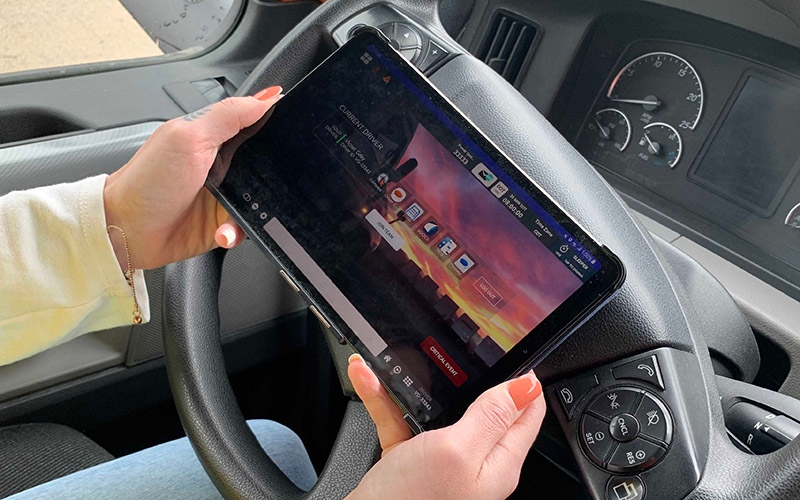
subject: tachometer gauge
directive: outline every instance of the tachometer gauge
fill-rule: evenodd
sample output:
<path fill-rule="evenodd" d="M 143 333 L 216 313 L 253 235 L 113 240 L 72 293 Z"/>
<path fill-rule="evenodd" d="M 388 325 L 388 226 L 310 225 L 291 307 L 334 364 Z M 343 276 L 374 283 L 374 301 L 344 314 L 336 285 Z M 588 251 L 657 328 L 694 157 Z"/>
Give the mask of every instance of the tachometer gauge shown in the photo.
<path fill-rule="evenodd" d="M 638 144 L 642 149 L 638 155 L 639 159 L 656 167 L 667 166 L 674 168 L 680 160 L 683 146 L 681 137 L 678 131 L 671 126 L 665 123 L 653 123 L 644 127 L 644 132 Z"/>
<path fill-rule="evenodd" d="M 631 125 L 626 115 L 617 109 L 608 108 L 596 112 L 587 125 L 590 134 L 594 134 L 597 147 L 605 148 L 609 145 L 621 152 L 627 148 L 631 138 Z"/>
<path fill-rule="evenodd" d="M 679 56 L 665 52 L 655 52 L 640 56 L 627 64 L 616 76 L 607 93 L 608 100 L 630 114 L 636 112 L 641 113 L 640 117 L 631 115 L 635 119 L 639 119 L 644 123 L 650 123 L 655 121 L 675 123 L 681 129 L 694 130 L 700 120 L 703 109 L 703 87 L 701 79 L 690 63 Z"/>

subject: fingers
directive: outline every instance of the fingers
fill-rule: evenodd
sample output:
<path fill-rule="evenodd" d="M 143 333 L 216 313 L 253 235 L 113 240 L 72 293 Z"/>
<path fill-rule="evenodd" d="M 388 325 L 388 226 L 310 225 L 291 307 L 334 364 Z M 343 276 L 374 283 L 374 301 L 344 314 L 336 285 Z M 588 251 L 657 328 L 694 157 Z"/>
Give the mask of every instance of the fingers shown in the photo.
<path fill-rule="evenodd" d="M 348 374 L 358 395 L 364 403 L 369 414 L 376 426 L 383 453 L 387 453 L 393 447 L 411 438 L 413 434 L 403 419 L 401 410 L 393 401 L 370 368 L 366 364 L 360 356 L 354 355 L 349 359 Z"/>
<path fill-rule="evenodd" d="M 228 217 L 228 220 L 222 224 L 216 229 L 215 236 L 215 241 L 219 247 L 228 249 L 232 248 L 239 244 L 246 239 L 246 235 L 242 229 L 234 222 L 232 218 Z"/>
<path fill-rule="evenodd" d="M 271 106 L 275 104 L 280 98 L 281 87 L 276 86 L 263 90 L 259 97 L 231 97 L 189 114 L 179 119 L 186 122 L 191 122 L 196 126 L 192 127 L 198 141 L 211 147 L 216 147 L 233 137 L 243 129 L 257 122 Z"/>
<path fill-rule="evenodd" d="M 537 400 L 543 400 L 541 384 L 532 371 L 511 381 L 506 382 L 484 392 L 467 410 L 462 418 L 452 427 L 464 436 L 464 440 L 472 443 L 474 452 L 484 457 L 488 456 L 501 439 L 527 414 L 527 409 Z M 526 417 L 522 422 L 527 430 L 533 430 L 529 421 L 532 417 Z M 509 445 L 530 448 L 530 443 L 509 443 Z"/>

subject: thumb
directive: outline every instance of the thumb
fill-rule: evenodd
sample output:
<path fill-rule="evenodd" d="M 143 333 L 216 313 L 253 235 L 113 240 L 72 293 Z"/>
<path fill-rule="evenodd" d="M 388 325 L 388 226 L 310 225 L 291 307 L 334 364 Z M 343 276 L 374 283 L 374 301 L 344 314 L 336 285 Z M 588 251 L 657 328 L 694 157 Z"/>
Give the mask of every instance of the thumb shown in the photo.
<path fill-rule="evenodd" d="M 475 453 L 483 458 L 487 456 L 523 414 L 525 409 L 542 396 L 542 386 L 533 373 L 529 372 L 513 380 L 503 383 L 484 392 L 467 410 L 462 418 L 454 426 L 463 437 L 465 441 L 473 443 Z"/>
<path fill-rule="evenodd" d="M 243 129 L 257 122 L 280 98 L 281 87 L 275 86 L 264 90 L 255 97 L 231 97 L 183 117 L 184 121 L 195 122 L 194 133 L 198 141 L 214 148 L 232 138 Z"/>

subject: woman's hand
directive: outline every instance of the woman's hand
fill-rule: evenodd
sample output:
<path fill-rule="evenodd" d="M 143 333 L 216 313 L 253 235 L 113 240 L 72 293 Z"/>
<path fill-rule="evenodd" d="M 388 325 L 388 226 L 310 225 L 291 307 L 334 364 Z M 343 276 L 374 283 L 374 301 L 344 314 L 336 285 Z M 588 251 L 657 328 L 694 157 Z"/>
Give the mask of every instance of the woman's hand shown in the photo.
<path fill-rule="evenodd" d="M 198 255 L 218 246 L 230 248 L 245 239 L 245 235 L 203 185 L 220 145 L 260 119 L 280 97 L 281 87 L 270 87 L 251 97 L 230 98 L 185 116 L 171 120 L 158 128 L 127 164 L 107 178 L 104 191 L 106 224 L 121 227 L 127 235 L 132 266 L 136 269 L 151 269 Z M 122 269 L 128 268 L 122 236 L 114 230 L 109 236 Z"/>
<path fill-rule="evenodd" d="M 348 375 L 376 425 L 383 453 L 381 459 L 365 476 L 357 488 L 348 496 L 349 500 L 390 498 L 395 499 L 478 500 L 503 499 L 509 496 L 517 486 L 522 465 L 538 433 L 545 414 L 545 404 L 540 383 L 532 372 L 511 381 L 505 382 L 485 392 L 469 408 L 459 422 L 449 427 L 426 432 L 414 437 L 402 418 L 402 414 L 371 370 L 358 355 L 353 355 L 348 368 Z"/>

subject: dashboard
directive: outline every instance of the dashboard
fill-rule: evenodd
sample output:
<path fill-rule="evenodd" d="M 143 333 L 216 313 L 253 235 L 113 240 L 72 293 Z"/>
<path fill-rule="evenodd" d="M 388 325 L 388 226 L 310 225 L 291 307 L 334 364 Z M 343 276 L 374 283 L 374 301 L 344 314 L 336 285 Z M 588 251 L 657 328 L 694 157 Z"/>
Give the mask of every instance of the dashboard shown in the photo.
<path fill-rule="evenodd" d="M 576 148 L 592 163 L 688 210 L 761 250 L 749 256 L 780 273 L 780 266 L 770 266 L 768 256 L 795 270 L 800 269 L 800 235 L 795 207 L 800 203 L 800 184 L 795 182 L 800 164 L 800 144 L 795 133 L 800 129 L 800 80 L 787 73 L 732 55 L 696 45 L 658 40 L 642 40 L 628 46 L 587 116 L 575 141 Z"/>
<path fill-rule="evenodd" d="M 549 62 L 569 56 L 549 100 L 529 89 L 531 99 L 636 210 L 689 237 L 796 299 L 800 299 L 800 160 L 800 48 L 702 16 L 645 2 L 614 2 L 614 8 L 574 0 L 566 2 L 559 15 L 541 5 L 525 14 L 543 27 L 544 34 L 525 78 L 515 84 L 525 94 L 539 58 L 544 58 L 545 37 L 562 37 L 562 54 L 551 51 Z M 552 16 L 565 25 L 569 16 L 584 31 L 572 34 L 573 46 L 565 45 L 564 33 L 551 33 Z M 548 79 L 540 79 L 543 88 Z"/>

